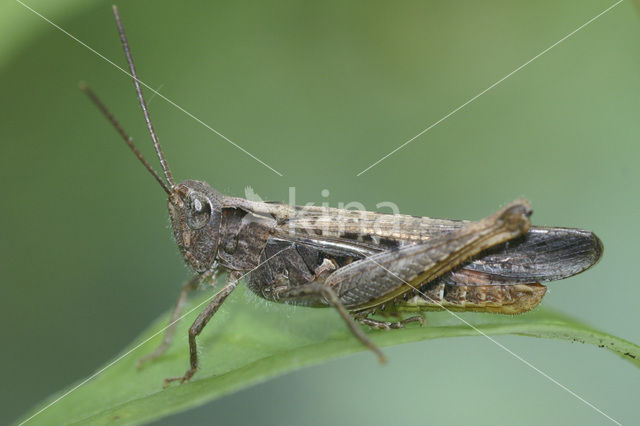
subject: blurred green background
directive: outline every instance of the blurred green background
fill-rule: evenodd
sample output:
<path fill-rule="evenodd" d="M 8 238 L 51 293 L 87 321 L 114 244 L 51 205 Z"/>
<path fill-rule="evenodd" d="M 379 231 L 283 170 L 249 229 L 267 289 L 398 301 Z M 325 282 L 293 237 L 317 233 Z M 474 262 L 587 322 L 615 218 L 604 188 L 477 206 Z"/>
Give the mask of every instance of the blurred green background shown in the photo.
<path fill-rule="evenodd" d="M 551 286 L 543 303 L 631 341 L 640 342 L 640 286 L 634 272 L 637 259 L 640 170 L 640 29 L 634 4 L 626 1 L 361 177 L 357 173 L 614 3 L 602 0 L 543 1 L 363 2 L 260 2 L 180 2 L 144 0 L 119 4 L 141 79 L 284 174 L 281 178 L 158 97 L 149 101 L 154 121 L 176 179 L 201 178 L 227 194 L 242 196 L 248 184 L 264 199 L 287 200 L 289 186 L 296 186 L 297 203 L 359 201 L 372 210 L 381 201 L 395 201 L 403 213 L 455 218 L 479 219 L 515 197 L 524 196 L 534 203 L 534 224 L 580 227 L 596 231 L 605 244 L 605 256 L 596 269 Z M 189 275 L 171 238 L 164 194 L 76 86 L 85 79 L 100 95 L 151 160 L 152 150 L 131 82 L 122 73 L 20 5 L 9 0 L 0 5 L 0 170 L 3 194 L 1 253 L 2 302 L 0 423 L 11 421 L 48 395 L 92 373 L 138 335 L 150 321 L 173 304 L 182 281 Z M 434 424 L 471 422 L 479 424 L 603 424 L 607 419 L 482 337 L 421 342 L 386 350 L 391 362 L 382 368 L 368 352 L 290 374 L 160 422 L 234 424 Z M 640 374 L 629 362 L 592 346 L 511 336 L 496 339 L 622 423 L 638 423 L 637 390 Z M 121 66 L 125 64 L 108 2 L 30 0 L 29 5 Z"/>

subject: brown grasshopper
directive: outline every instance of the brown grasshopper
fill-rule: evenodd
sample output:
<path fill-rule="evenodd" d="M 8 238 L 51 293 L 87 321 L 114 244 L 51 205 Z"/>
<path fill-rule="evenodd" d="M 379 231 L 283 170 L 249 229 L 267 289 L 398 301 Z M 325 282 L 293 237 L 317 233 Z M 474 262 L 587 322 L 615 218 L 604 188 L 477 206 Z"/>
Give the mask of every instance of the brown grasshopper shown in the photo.
<path fill-rule="evenodd" d="M 383 354 L 369 339 L 357 323 L 379 329 L 396 329 L 415 321 L 423 323 L 423 316 L 400 317 L 405 311 L 452 310 L 516 314 L 526 312 L 539 304 L 547 288 L 540 283 L 564 278 L 580 273 L 595 264 L 602 255 L 603 245 L 590 231 L 566 228 L 531 227 L 529 219 L 532 211 L 528 201 L 521 199 L 511 202 L 494 214 L 476 222 L 459 221 L 319 207 L 300 207 L 277 203 L 258 202 L 222 195 L 205 182 L 192 180 L 175 183 L 152 125 L 117 8 L 113 7 L 115 19 L 138 97 L 164 176 L 164 180 L 147 162 L 105 106 L 86 85 L 80 86 L 108 119 L 131 149 L 168 195 L 168 207 L 176 242 L 186 262 L 195 272 L 194 277 L 184 284 L 162 343 L 155 351 L 140 360 L 140 364 L 163 354 L 173 338 L 174 326 L 189 293 L 201 283 L 213 281 L 220 270 L 228 272 L 226 284 L 199 315 L 189 330 L 190 367 L 183 376 L 164 380 L 166 385 L 172 381 L 187 382 L 198 369 L 197 337 L 244 275 L 248 275 L 248 286 L 255 294 L 270 301 L 315 307 L 335 307 L 355 337 L 384 360 Z M 375 314 L 398 316 L 396 321 L 385 321 L 373 318 Z"/>

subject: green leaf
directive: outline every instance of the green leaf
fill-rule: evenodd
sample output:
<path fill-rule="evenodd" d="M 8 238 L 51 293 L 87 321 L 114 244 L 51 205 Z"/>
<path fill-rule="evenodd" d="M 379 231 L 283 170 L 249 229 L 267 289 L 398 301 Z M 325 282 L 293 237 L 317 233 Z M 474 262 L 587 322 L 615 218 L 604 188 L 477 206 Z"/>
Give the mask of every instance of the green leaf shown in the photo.
<path fill-rule="evenodd" d="M 166 354 L 141 370 L 136 369 L 136 360 L 153 349 L 161 341 L 161 333 L 31 419 L 28 424 L 139 424 L 193 407 L 293 370 L 364 350 L 350 334 L 335 312 L 329 309 L 314 309 L 267 303 L 240 287 L 228 300 L 199 338 L 201 367 L 190 383 L 162 389 L 163 378 L 183 375 L 188 365 L 187 329 L 202 307 L 196 307 L 212 297 L 210 293 L 196 298 L 185 311 L 194 309 L 179 325 L 174 342 Z M 518 316 L 466 314 L 460 316 L 488 335 L 513 334 L 588 343 L 609 349 L 640 368 L 640 346 L 597 330 L 561 314 L 545 309 Z M 436 338 L 478 335 L 477 331 L 446 312 L 428 314 L 428 326 L 411 325 L 404 329 L 389 331 L 368 331 L 371 338 L 381 347 Z M 156 321 L 114 361 L 163 329 L 169 317 L 168 313 Z M 74 388 L 77 384 L 49 398 L 22 419 L 27 419 Z"/>

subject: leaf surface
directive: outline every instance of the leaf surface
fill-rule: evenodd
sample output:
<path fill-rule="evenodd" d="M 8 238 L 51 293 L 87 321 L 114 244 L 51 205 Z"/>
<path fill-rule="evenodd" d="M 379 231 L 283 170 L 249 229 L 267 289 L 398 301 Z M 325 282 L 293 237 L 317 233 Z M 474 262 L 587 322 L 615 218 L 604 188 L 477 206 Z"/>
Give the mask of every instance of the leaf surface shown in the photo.
<path fill-rule="evenodd" d="M 137 359 L 153 350 L 163 337 L 161 332 L 168 320 L 170 312 L 158 319 L 118 356 L 97 370 L 102 372 L 29 420 L 28 424 L 140 424 L 190 408 L 294 370 L 365 350 L 350 334 L 336 313 L 329 309 L 303 308 L 264 302 L 240 287 L 229 299 L 199 337 L 201 368 L 189 383 L 162 389 L 163 378 L 182 375 L 188 366 L 187 329 L 212 294 L 201 295 L 193 300 L 184 311 L 194 310 L 179 323 L 175 341 L 164 356 L 140 370 L 135 369 Z M 595 329 L 583 323 L 551 310 L 541 308 L 520 317 L 482 314 L 461 314 L 462 318 L 487 335 L 511 334 L 588 343 L 608 349 L 640 368 L 640 346 Z M 387 331 L 368 330 L 373 341 L 382 347 L 424 340 L 448 337 L 476 336 L 479 332 L 446 312 L 428 314 L 426 327 L 410 324 L 406 329 Z M 47 399 L 22 419 L 27 419 L 78 385 L 82 381 Z"/>

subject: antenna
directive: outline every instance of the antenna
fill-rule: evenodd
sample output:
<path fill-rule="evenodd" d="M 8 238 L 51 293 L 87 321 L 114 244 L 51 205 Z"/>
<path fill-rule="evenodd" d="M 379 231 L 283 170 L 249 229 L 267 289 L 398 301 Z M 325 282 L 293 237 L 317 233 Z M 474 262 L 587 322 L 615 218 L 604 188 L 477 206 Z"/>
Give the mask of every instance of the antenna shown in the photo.
<path fill-rule="evenodd" d="M 92 90 L 83 81 L 79 85 L 80 88 L 101 111 L 121 136 L 130 148 L 145 167 L 155 178 L 160 184 L 167 194 L 171 196 L 171 190 L 154 169 L 150 165 L 142 155 L 131 139 L 123 129 L 111 113 Z"/>
<path fill-rule="evenodd" d="M 171 187 L 176 186 L 160 145 L 158 139 L 151 121 L 146 102 L 143 95 L 137 75 L 127 38 L 120 18 L 117 6 L 113 4 L 113 11 L 121 40 L 126 57 L 134 84 L 150 135 L 152 139 L 154 147 L 159 159 L 165 177 Z"/>

